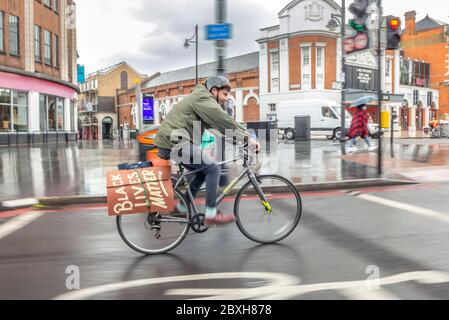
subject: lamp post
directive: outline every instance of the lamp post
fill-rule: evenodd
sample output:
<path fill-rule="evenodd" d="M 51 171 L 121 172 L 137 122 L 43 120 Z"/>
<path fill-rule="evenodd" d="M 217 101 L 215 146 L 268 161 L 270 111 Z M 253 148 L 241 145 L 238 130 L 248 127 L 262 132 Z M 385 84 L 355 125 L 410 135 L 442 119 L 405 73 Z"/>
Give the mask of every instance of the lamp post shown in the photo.
<path fill-rule="evenodd" d="M 346 136 L 345 131 L 346 133 L 346 65 L 345 54 L 346 54 L 344 45 L 343 45 L 346 32 L 346 0 L 342 0 L 342 7 L 341 14 L 332 14 L 331 19 L 326 27 L 332 31 L 336 30 L 339 26 L 341 27 L 342 43 L 341 59 L 342 67 L 342 75 L 344 78 L 342 82 L 341 107 L 342 108 L 341 113 L 341 131 L 340 142 L 344 143 Z"/>
<path fill-rule="evenodd" d="M 189 49 L 191 43 L 194 44 L 195 44 L 196 56 L 196 85 L 198 85 L 198 80 L 199 82 L 198 75 L 198 25 L 196 25 L 195 28 L 195 33 L 190 39 L 186 39 L 184 44 L 184 48 L 187 49 Z"/>

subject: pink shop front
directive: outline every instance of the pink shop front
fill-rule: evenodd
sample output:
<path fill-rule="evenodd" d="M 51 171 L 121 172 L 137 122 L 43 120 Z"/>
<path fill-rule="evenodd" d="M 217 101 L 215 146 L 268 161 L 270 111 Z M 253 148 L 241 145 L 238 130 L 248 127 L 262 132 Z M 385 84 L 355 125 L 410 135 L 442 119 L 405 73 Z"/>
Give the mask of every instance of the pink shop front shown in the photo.
<path fill-rule="evenodd" d="M 76 119 L 77 113 L 76 109 L 78 93 L 76 85 L 60 81 L 53 81 L 29 75 L 4 72 L 0 71 L 0 145 L 35 144 L 73 141 L 77 141 L 77 123 Z"/>

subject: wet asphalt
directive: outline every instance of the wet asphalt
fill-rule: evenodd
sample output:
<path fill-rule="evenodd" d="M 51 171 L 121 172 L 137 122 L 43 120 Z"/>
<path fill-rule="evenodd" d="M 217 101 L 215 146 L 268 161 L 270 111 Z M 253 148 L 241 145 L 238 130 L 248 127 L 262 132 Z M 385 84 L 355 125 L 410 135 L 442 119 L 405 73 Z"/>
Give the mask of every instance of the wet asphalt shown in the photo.
<path fill-rule="evenodd" d="M 0 299 L 51 299 L 66 294 L 72 294 L 71 298 L 102 299 L 182 299 L 224 297 L 233 299 L 449 299 L 449 221 L 449 183 L 429 183 L 415 186 L 362 190 L 360 194 L 341 191 L 326 193 L 311 193 L 303 195 L 304 212 L 299 226 L 291 236 L 278 245 L 258 245 L 245 238 L 234 225 L 221 228 L 214 228 L 203 234 L 190 234 L 183 243 L 169 254 L 144 257 L 127 247 L 118 235 L 114 218 L 108 217 L 105 207 L 78 207 L 56 208 L 0 240 Z M 0 214 L 0 228 L 18 217 L 13 213 Z M 73 290 L 72 280 L 78 269 L 80 290 Z M 232 212 L 232 202 L 224 204 L 222 210 Z M 413 207 L 395 208 L 386 200 L 394 201 L 394 205 L 408 205 Z M 121 284 L 118 288 L 100 288 L 111 284 Z M 91 295 L 82 289 L 100 289 Z M 367 200 L 364 195 L 373 196 L 374 200 Z"/>

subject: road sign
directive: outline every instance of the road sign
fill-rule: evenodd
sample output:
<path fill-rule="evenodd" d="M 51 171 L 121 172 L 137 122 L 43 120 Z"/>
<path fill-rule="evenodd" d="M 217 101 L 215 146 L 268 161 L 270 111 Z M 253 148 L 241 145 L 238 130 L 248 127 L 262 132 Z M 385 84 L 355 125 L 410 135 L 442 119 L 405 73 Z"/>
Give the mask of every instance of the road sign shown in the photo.
<path fill-rule="evenodd" d="M 226 23 L 222 24 L 206 25 L 206 40 L 211 41 L 228 40 L 232 38 L 232 24 Z"/>

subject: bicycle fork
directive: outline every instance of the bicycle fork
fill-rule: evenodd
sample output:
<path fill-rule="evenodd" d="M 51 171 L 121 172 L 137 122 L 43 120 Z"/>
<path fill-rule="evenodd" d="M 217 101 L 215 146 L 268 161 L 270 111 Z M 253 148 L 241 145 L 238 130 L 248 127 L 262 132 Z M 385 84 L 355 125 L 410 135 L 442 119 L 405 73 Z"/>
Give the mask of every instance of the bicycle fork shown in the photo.
<path fill-rule="evenodd" d="M 265 208 L 265 210 L 269 213 L 267 214 L 272 214 L 273 211 L 271 206 L 262 189 L 259 184 L 259 182 L 255 174 L 251 174 L 249 177 L 256 191 L 256 192 L 260 198 L 261 202 Z"/>

